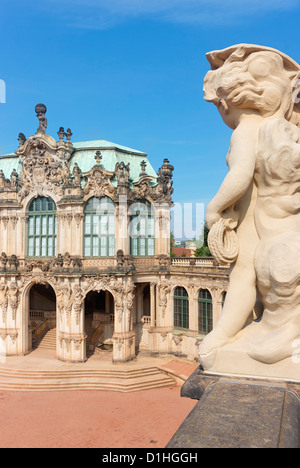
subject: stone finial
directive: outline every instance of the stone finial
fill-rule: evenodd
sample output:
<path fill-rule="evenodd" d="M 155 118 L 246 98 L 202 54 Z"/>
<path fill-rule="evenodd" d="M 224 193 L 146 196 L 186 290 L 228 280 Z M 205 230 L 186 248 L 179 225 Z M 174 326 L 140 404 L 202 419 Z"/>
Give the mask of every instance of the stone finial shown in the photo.
<path fill-rule="evenodd" d="M 172 177 L 173 172 L 174 170 L 174 166 L 171 165 L 168 159 L 165 158 L 163 162 L 162 168 L 161 168 L 163 173 L 166 175 L 168 174 Z"/>
<path fill-rule="evenodd" d="M 20 147 L 24 145 L 26 141 L 26 137 L 23 133 L 19 133 L 18 139 L 19 145 Z"/>
<path fill-rule="evenodd" d="M 47 126 L 47 120 L 45 116 L 47 109 L 45 105 L 43 104 L 37 104 L 35 108 L 36 113 L 39 120 L 39 127 L 36 133 L 40 133 L 45 134 L 45 133 Z"/>
<path fill-rule="evenodd" d="M 142 160 L 140 164 L 141 168 L 141 172 L 139 176 L 142 177 L 146 175 L 147 175 L 146 170 L 147 163 L 144 159 L 143 162 Z"/>
<path fill-rule="evenodd" d="M 64 138 L 65 134 L 64 127 L 60 127 L 58 132 L 57 133 L 59 137 L 59 141 L 62 142 Z"/>
<path fill-rule="evenodd" d="M 66 134 L 67 142 L 70 142 L 71 140 L 71 138 L 73 134 L 70 128 L 68 128 Z"/>
<path fill-rule="evenodd" d="M 99 165 L 100 164 L 102 159 L 102 155 L 100 151 L 101 150 L 97 150 L 95 156 L 96 163 Z"/>

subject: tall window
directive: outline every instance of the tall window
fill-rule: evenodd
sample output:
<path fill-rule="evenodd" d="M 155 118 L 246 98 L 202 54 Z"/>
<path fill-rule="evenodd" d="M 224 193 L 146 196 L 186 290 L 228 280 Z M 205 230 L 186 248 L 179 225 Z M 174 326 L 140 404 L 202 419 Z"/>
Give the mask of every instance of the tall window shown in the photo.
<path fill-rule="evenodd" d="M 112 200 L 108 197 L 98 198 L 94 197 L 89 199 L 85 207 L 84 232 L 84 256 L 89 257 L 111 257 L 115 255 L 115 206 Z"/>
<path fill-rule="evenodd" d="M 182 329 L 189 329 L 189 303 L 188 294 L 184 287 L 177 287 L 174 292 L 174 327 Z"/>
<path fill-rule="evenodd" d="M 206 289 L 204 290 L 200 290 L 198 298 L 198 332 L 205 334 L 209 333 L 212 329 L 213 324 L 212 307 L 212 298 L 210 292 Z"/>
<path fill-rule="evenodd" d="M 28 256 L 35 257 L 52 257 L 56 255 L 56 239 L 57 235 L 56 216 L 56 206 L 51 197 L 38 197 L 31 202 L 28 213 L 28 239 L 27 250 Z"/>
<path fill-rule="evenodd" d="M 155 256 L 155 231 L 154 210 L 152 204 L 145 200 L 133 204 L 130 208 L 130 251 L 133 256 Z"/>

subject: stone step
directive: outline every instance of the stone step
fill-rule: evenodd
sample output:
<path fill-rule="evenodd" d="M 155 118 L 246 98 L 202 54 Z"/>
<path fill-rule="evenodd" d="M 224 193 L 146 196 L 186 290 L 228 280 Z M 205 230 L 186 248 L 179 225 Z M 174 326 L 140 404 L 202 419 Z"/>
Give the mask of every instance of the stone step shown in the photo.
<path fill-rule="evenodd" d="M 124 371 L 105 370 L 97 371 L 91 370 L 49 371 L 19 370 L 0 368 L 0 390 L 29 391 L 51 391 L 74 390 L 90 390 L 88 389 L 126 392 L 130 392 L 177 385 L 176 380 L 156 367 Z"/>
<path fill-rule="evenodd" d="M 140 376 L 160 374 L 163 372 L 156 367 L 152 367 L 127 370 L 123 370 L 105 369 L 101 370 L 95 369 L 90 369 L 46 370 L 35 370 L 31 369 L 29 370 L 0 367 L 0 377 L 16 377 L 26 379 L 31 378 L 38 379 L 65 378 L 88 377 L 90 376 L 95 377 L 113 377 L 125 379 L 135 378 Z"/>
<path fill-rule="evenodd" d="M 55 350 L 56 348 L 56 327 L 52 329 L 48 330 L 41 338 L 34 343 L 34 347 L 39 348 L 47 349 L 51 349 Z"/>

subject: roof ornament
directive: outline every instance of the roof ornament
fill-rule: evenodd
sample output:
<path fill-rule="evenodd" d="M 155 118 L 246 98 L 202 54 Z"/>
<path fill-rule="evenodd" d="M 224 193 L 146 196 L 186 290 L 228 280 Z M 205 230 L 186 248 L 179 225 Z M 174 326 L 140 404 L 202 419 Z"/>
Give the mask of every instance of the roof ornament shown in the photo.
<path fill-rule="evenodd" d="M 101 163 L 102 159 L 102 155 L 100 151 L 101 150 L 97 150 L 95 156 L 96 163 L 99 165 Z"/>
<path fill-rule="evenodd" d="M 68 128 L 66 134 L 67 142 L 70 142 L 71 140 L 71 138 L 73 134 L 70 128 Z"/>
<path fill-rule="evenodd" d="M 36 113 L 39 120 L 39 127 L 36 133 L 38 133 L 45 134 L 47 127 L 47 119 L 45 116 L 47 109 L 45 105 L 43 104 L 37 104 L 35 108 Z"/>
<path fill-rule="evenodd" d="M 63 142 L 65 134 L 64 127 L 60 127 L 58 132 L 57 133 L 59 137 L 59 141 L 62 142 Z"/>
<path fill-rule="evenodd" d="M 147 175 L 146 169 L 147 163 L 144 159 L 140 164 L 141 168 L 141 174 L 140 172 L 139 176 L 142 177 Z"/>
<path fill-rule="evenodd" d="M 19 143 L 19 145 L 20 147 L 24 145 L 26 141 L 26 137 L 23 133 L 19 133 L 18 139 Z"/>

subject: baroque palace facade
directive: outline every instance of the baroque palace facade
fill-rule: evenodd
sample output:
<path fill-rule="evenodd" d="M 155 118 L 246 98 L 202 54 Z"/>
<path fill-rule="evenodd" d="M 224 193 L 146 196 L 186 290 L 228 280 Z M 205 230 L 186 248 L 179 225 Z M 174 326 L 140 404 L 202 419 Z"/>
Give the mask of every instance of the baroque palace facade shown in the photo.
<path fill-rule="evenodd" d="M 59 128 L 57 141 L 47 134 L 46 106 L 39 104 L 35 108 L 39 122 L 39 128 L 33 136 L 26 138 L 24 134 L 19 134 L 19 146 L 14 153 L 0 157 L 0 327 L 0 343 L 2 351 L 8 356 L 28 354 L 37 346 L 42 336 L 50 331 L 55 334 L 56 359 L 68 362 L 84 362 L 90 352 L 100 352 L 104 348 L 111 348 L 113 363 L 131 361 L 142 350 L 149 353 L 174 354 L 197 360 L 199 343 L 220 315 L 228 281 L 228 270 L 218 266 L 212 258 L 171 258 L 170 253 L 170 214 L 172 206 L 172 181 L 173 167 L 166 158 L 157 174 L 147 160 L 147 154 L 102 140 L 77 143 L 71 143 L 72 131 Z"/>

